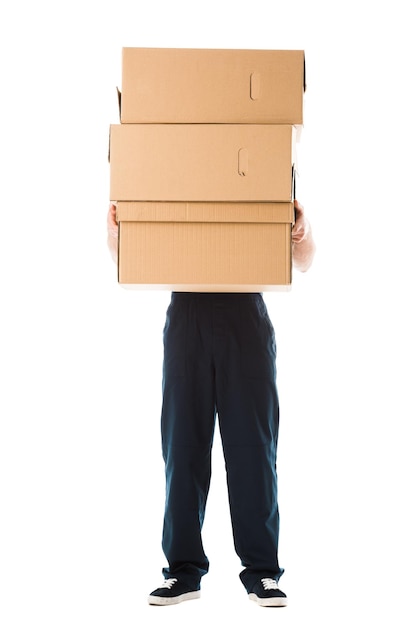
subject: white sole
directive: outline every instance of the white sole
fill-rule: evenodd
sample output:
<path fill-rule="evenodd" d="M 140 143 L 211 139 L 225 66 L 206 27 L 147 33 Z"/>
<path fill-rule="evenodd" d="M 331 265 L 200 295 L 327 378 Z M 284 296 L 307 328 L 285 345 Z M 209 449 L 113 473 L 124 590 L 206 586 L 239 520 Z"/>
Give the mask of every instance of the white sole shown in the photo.
<path fill-rule="evenodd" d="M 148 598 L 148 604 L 153 605 L 164 606 L 178 604 L 184 601 L 196 599 L 200 598 L 200 591 L 194 591 L 188 593 L 182 594 L 178 596 L 172 597 L 154 596 L 150 595 Z"/>
<path fill-rule="evenodd" d="M 287 598 L 282 597 L 260 598 L 254 593 L 250 593 L 248 596 L 250 600 L 255 601 L 258 605 L 268 607 L 283 607 L 287 606 Z"/>

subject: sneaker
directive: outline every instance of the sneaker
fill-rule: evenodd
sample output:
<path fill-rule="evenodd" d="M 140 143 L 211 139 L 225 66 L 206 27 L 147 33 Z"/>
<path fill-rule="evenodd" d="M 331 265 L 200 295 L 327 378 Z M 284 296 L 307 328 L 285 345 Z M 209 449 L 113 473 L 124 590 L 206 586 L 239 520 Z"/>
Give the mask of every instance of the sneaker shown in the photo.
<path fill-rule="evenodd" d="M 148 603 L 152 605 L 161 605 L 159 606 L 177 604 L 184 601 L 200 598 L 200 591 L 189 587 L 175 578 L 168 578 L 170 579 L 165 579 L 162 585 L 151 593 L 148 598 Z"/>
<path fill-rule="evenodd" d="M 260 606 L 281 607 L 287 606 L 287 596 L 279 589 L 277 580 L 270 578 L 262 578 L 254 587 L 252 592 L 249 595 L 249 599 L 257 602 Z"/>

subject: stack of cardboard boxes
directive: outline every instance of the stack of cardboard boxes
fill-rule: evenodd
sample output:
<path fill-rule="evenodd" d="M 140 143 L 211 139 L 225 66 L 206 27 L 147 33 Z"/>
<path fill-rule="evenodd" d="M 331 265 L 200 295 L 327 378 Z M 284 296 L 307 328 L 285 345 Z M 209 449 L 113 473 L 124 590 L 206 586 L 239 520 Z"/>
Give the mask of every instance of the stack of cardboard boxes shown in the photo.
<path fill-rule="evenodd" d="M 120 97 L 120 123 L 110 126 L 110 199 L 116 202 L 119 232 L 118 279 L 121 285 L 182 291 L 233 291 L 248 292 L 280 289 L 292 283 L 291 232 L 294 216 L 295 141 L 303 123 L 303 99 L 305 87 L 305 69 L 304 52 L 297 50 L 232 50 L 124 48 L 122 52 L 122 85 Z"/>

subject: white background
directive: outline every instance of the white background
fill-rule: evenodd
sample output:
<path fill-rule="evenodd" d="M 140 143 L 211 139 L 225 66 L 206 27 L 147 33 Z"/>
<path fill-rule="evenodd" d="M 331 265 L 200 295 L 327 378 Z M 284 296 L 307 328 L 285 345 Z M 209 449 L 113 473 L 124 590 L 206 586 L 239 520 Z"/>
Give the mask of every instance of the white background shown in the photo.
<path fill-rule="evenodd" d="M 232 615 L 241 624 L 280 621 L 284 624 L 416 624 L 417 557 L 416 362 L 417 208 L 416 190 L 417 100 L 415 95 L 417 48 L 411 1 L 286 1 L 187 0 L 35 2 L 10 0 L 1 6 L 1 269 L 0 620 L 3 626 L 41 623 L 45 626 L 163 624 L 167 619 L 206 623 Z M 215 440 L 213 480 L 204 530 L 205 547 L 212 564 L 199 601 L 162 609 L 147 606 L 146 595 L 160 583 L 164 559 L 160 548 L 164 487 L 159 435 L 162 330 L 169 293 L 127 291 L 117 284 L 115 267 L 106 248 L 106 216 L 108 204 L 108 125 L 117 122 L 116 86 L 120 86 L 121 46 L 305 49 L 307 68 L 305 126 L 299 146 L 298 197 L 308 212 L 319 251 L 308 274 L 295 274 L 292 292 L 265 295 L 277 336 L 279 389 L 282 415 L 279 455 L 281 531 L 280 560 L 286 572 L 281 581 L 291 603 L 279 613 L 249 603 L 237 575 L 241 568 L 233 549 L 219 437 Z"/>

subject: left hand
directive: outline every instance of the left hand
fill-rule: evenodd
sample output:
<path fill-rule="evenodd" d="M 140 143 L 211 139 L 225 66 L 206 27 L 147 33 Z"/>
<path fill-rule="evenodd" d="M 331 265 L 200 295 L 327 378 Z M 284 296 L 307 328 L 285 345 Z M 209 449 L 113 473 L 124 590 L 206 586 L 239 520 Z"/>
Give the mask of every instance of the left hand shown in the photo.
<path fill-rule="evenodd" d="M 305 215 L 304 207 L 296 200 L 294 201 L 295 215 L 295 222 L 292 229 L 292 254 L 294 267 L 302 272 L 307 271 L 311 265 L 315 254 L 316 248 L 309 222 Z"/>
<path fill-rule="evenodd" d="M 296 200 L 294 201 L 295 213 L 295 222 L 292 229 L 292 243 L 300 243 L 304 239 L 305 239 L 310 229 L 309 223 L 305 216 L 305 211 L 303 206 Z"/>

